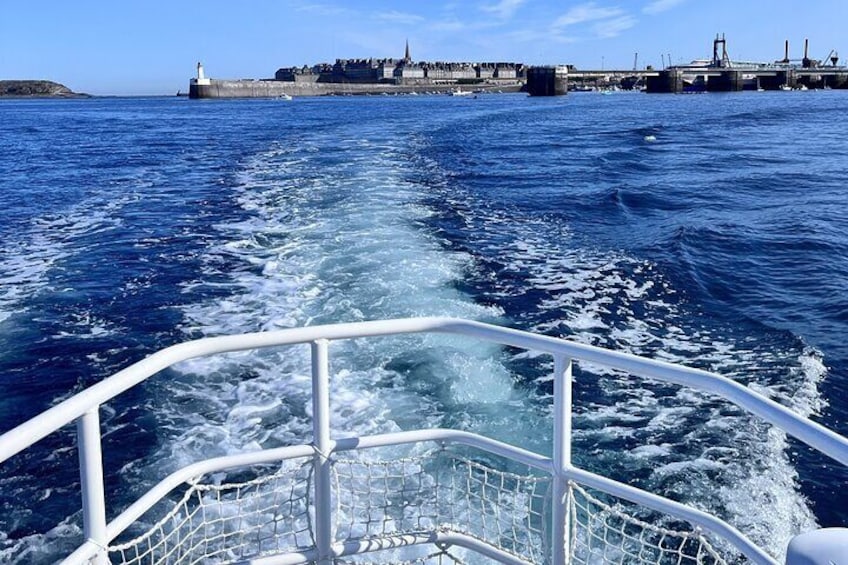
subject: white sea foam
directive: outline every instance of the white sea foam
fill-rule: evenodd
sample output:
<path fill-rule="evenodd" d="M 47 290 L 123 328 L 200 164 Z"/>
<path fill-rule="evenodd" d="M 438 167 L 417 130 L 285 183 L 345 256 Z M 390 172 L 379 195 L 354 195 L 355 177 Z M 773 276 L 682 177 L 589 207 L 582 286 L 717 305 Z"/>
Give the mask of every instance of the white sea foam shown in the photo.
<path fill-rule="evenodd" d="M 305 135 L 297 146 L 276 145 L 243 163 L 235 193 L 242 219 L 217 226 L 219 237 L 206 251 L 203 277 L 184 286 L 186 295 L 214 295 L 183 308 L 186 335 L 216 335 L 373 318 L 430 315 L 494 318 L 502 314 L 498 308 L 480 306 L 455 288 L 457 283 L 477 274 L 472 256 L 451 250 L 421 227 L 432 215 L 418 185 L 406 179 L 411 167 L 402 147 L 371 131 L 372 140 L 333 142 L 317 133 Z M 827 371 L 813 351 L 799 358 L 737 342 L 696 319 L 652 265 L 618 253 L 597 252 L 578 246 L 564 228 L 552 234 L 548 223 L 456 207 L 459 218 L 480 229 L 471 242 L 484 256 L 502 261 L 508 277 L 493 281 L 492 298 L 542 295 L 518 325 L 589 343 L 705 367 L 759 386 L 804 414 L 818 409 L 817 383 Z M 723 515 L 779 555 L 792 532 L 815 525 L 813 516 L 797 489 L 797 475 L 787 458 L 785 437 L 753 422 L 738 410 L 689 390 L 672 391 L 617 372 L 582 364 L 577 386 L 597 386 L 600 396 L 576 411 L 577 457 L 586 463 L 639 470 L 646 486 Z M 519 390 L 499 348 L 436 335 L 332 344 L 332 407 L 335 437 L 444 425 L 467 427 L 533 449 L 548 450 L 548 416 L 537 412 L 549 399 L 529 399 Z M 204 457 L 302 442 L 311 437 L 307 347 L 199 359 L 181 365 L 178 376 L 161 383 L 158 402 L 164 412 L 162 447 L 149 465 L 130 470 L 147 478 Z M 344 157 L 329 167 L 324 149 L 341 150 Z M 515 361 L 537 361 L 550 372 L 549 360 L 521 353 Z M 774 378 L 775 367 L 787 366 L 785 378 Z M 764 500 L 775 500 L 776 513 Z M 499 236 L 487 239 L 487 229 Z"/>
<path fill-rule="evenodd" d="M 126 204 L 130 197 L 126 195 L 109 201 L 95 198 L 73 205 L 61 214 L 38 217 L 14 239 L 6 240 L 0 252 L 0 324 L 16 314 L 25 313 L 32 299 L 43 291 L 64 292 L 72 289 L 54 287 L 49 276 L 51 271 L 72 255 L 86 252 L 79 242 L 81 238 L 104 234 L 120 225 L 120 219 L 115 216 L 115 210 Z M 108 323 L 103 320 L 86 319 L 87 314 L 81 314 L 69 321 L 68 330 L 65 335 L 74 335 L 78 337 L 101 335 L 109 331 Z"/>
<path fill-rule="evenodd" d="M 66 518 L 47 532 L 40 534 L 33 534 L 10 540 L 5 532 L 0 531 L 0 562 L 7 563 L 51 563 L 56 562 L 56 555 L 68 555 L 76 549 L 76 540 L 81 538 L 82 532 L 79 526 L 82 520 L 79 511 Z"/>
<path fill-rule="evenodd" d="M 198 301 L 184 308 L 184 331 L 190 335 L 217 335 L 374 318 L 432 315 L 490 318 L 500 313 L 495 308 L 479 306 L 454 288 L 470 266 L 470 258 L 462 252 L 445 252 L 439 242 L 416 225 L 433 213 L 422 203 L 419 188 L 405 179 L 409 166 L 399 147 L 379 141 L 353 144 L 343 162 L 328 168 L 319 149 L 327 138 L 288 147 L 277 145 L 245 162 L 237 181 L 236 200 L 245 215 L 238 221 L 217 226 L 220 237 L 206 252 L 204 279 L 187 283 L 183 292 L 190 294 L 214 291 L 218 298 Z M 498 348 L 484 343 L 468 343 L 442 336 L 422 336 L 331 344 L 332 400 L 334 435 L 367 434 L 440 424 L 457 414 L 470 414 L 474 423 L 485 427 L 488 413 L 514 400 L 513 377 L 498 360 Z M 179 366 L 183 376 L 164 385 L 163 400 L 182 428 L 154 459 L 173 467 L 213 455 L 301 442 L 311 438 L 308 347 L 302 347 L 197 360 Z M 209 402 L 208 411 L 188 416 L 182 405 Z M 490 427 L 506 431 L 511 428 L 495 422 Z"/>
<path fill-rule="evenodd" d="M 234 194 L 243 214 L 240 220 L 216 226 L 220 236 L 205 252 L 203 278 L 184 285 L 186 295 L 213 293 L 216 298 L 200 300 L 183 308 L 185 333 L 190 336 L 206 336 L 391 317 L 442 315 L 490 319 L 499 315 L 499 309 L 478 305 L 455 288 L 473 264 L 465 252 L 446 252 L 440 242 L 419 227 L 433 212 L 423 203 L 419 187 L 405 179 L 409 163 L 395 146 L 375 143 L 351 151 L 342 163 L 328 169 L 317 147 L 330 141 L 321 139 L 291 147 L 274 146 L 244 163 Z M 466 427 L 509 441 L 526 438 L 535 421 L 527 410 L 526 394 L 514 388 L 514 378 L 501 361 L 500 347 L 449 336 L 430 335 L 331 343 L 331 406 L 334 438 L 444 425 Z M 160 413 L 161 448 L 144 464 L 124 469 L 129 480 L 139 479 L 144 483 L 191 462 L 213 456 L 305 442 L 312 437 L 308 346 L 227 355 L 181 363 L 175 378 L 149 383 Z"/>
<path fill-rule="evenodd" d="M 780 558 L 791 535 L 815 527 L 815 520 L 803 496 L 798 493 L 797 474 L 788 459 L 785 435 L 762 425 L 735 408 L 702 393 L 684 389 L 673 391 L 618 372 L 584 363 L 577 379 L 592 379 L 602 392 L 590 405 L 575 408 L 575 455 L 591 468 L 593 458 L 609 469 L 619 468 L 627 474 L 638 468 L 649 473 L 645 486 L 724 516 Z M 669 361 L 707 368 L 744 382 L 807 416 L 822 408 L 817 386 L 827 372 L 818 353 L 809 349 L 800 354 L 733 340 L 697 320 L 653 266 L 621 254 L 597 253 L 575 246 L 570 238 L 541 237 L 531 221 L 507 223 L 478 219 L 477 224 L 497 231 L 498 247 L 486 247 L 487 234 L 480 234 L 475 242 L 487 258 L 502 261 L 509 276 L 498 290 L 502 296 L 524 296 L 532 289 L 544 291 L 535 314 L 528 315 L 534 330 Z M 501 243 L 509 230 L 514 243 L 504 249 Z M 532 358 L 524 353 L 515 359 Z"/>

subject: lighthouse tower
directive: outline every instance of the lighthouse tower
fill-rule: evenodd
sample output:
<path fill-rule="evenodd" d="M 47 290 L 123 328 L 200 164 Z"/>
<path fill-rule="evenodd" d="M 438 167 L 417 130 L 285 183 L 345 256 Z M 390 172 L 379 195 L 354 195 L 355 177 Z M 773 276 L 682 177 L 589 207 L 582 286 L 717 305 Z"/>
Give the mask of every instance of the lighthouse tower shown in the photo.
<path fill-rule="evenodd" d="M 205 77 L 204 69 L 202 63 L 198 61 L 197 66 L 197 77 L 191 81 L 196 85 L 211 85 L 210 79 Z"/>

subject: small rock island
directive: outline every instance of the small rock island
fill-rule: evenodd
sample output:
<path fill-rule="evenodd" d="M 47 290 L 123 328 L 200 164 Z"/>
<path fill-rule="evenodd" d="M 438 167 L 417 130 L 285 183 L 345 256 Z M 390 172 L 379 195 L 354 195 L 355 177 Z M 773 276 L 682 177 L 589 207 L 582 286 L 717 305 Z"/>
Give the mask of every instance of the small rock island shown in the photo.
<path fill-rule="evenodd" d="M 86 95 L 73 92 L 71 89 L 61 84 L 46 80 L 0 80 L 0 97 L 80 97 Z"/>

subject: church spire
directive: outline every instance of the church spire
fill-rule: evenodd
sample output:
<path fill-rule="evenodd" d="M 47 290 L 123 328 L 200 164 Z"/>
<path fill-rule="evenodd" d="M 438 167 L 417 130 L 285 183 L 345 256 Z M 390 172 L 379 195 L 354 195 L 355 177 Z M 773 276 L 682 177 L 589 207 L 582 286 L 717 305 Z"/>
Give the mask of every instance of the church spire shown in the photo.
<path fill-rule="evenodd" d="M 411 60 L 409 45 L 408 38 L 406 41 L 405 55 L 404 60 L 408 62 L 412 61 Z"/>

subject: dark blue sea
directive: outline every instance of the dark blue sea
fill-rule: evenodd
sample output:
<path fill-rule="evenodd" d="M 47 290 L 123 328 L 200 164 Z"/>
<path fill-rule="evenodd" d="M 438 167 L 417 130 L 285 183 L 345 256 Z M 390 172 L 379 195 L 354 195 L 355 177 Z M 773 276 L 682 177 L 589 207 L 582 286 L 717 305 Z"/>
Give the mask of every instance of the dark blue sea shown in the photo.
<path fill-rule="evenodd" d="M 0 431 L 9 428 L 164 346 L 200 337 L 377 318 L 444 315 L 480 320 L 714 370 L 848 435 L 848 94 L 834 91 L 692 95 L 575 94 L 553 99 L 531 99 L 522 95 L 375 97 L 226 101 L 168 99 L 8 100 L 0 102 Z M 576 371 L 575 459 L 586 467 L 719 514 L 779 556 L 792 534 L 818 526 L 848 525 L 847 473 L 836 464 L 713 397 L 583 366 Z M 302 442 L 310 437 L 307 354 L 278 352 L 187 362 L 137 387 L 102 409 L 109 512 L 112 517 L 164 474 L 198 458 Z M 551 397 L 549 360 L 480 343 L 459 347 L 444 338 L 417 341 L 383 340 L 333 350 L 333 400 L 336 434 L 363 434 L 431 426 L 460 427 L 549 454 Z M 71 427 L 1 465 L 0 476 L 0 563 L 49 563 L 81 541 L 79 481 Z"/>

